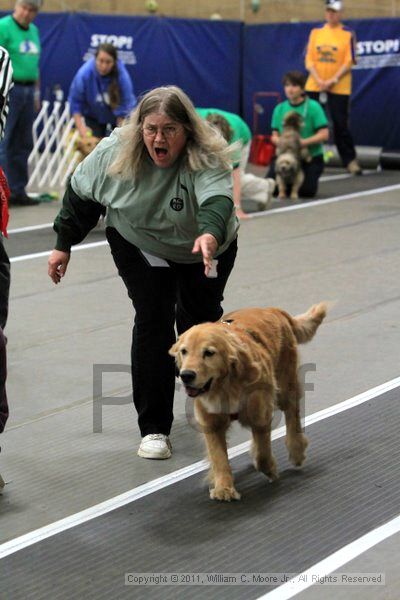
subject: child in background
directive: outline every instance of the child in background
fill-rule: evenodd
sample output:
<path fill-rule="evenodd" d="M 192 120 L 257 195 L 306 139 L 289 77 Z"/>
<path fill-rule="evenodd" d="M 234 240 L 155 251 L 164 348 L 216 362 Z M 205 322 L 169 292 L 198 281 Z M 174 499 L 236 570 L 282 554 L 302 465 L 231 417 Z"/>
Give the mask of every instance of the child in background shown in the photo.
<path fill-rule="evenodd" d="M 271 142 L 276 145 L 282 131 L 285 115 L 294 111 L 301 115 L 303 123 L 300 133 L 302 146 L 308 149 L 311 160 L 302 162 L 302 167 L 304 174 L 304 181 L 299 191 L 300 196 L 306 198 L 314 198 L 317 192 L 319 179 L 324 169 L 323 145 L 329 138 L 328 122 L 324 110 L 318 102 L 309 98 L 305 94 L 305 87 L 306 77 L 301 71 L 289 71 L 283 77 L 284 90 L 287 100 L 277 105 L 273 112 L 271 125 L 272 129 Z M 267 176 L 275 178 L 275 160 L 272 160 Z"/>

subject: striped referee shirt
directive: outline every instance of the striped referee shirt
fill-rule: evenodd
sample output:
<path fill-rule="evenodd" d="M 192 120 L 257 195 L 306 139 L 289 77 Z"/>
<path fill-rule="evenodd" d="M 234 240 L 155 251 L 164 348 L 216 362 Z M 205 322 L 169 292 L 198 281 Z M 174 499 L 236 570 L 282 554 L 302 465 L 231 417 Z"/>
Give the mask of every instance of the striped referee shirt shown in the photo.
<path fill-rule="evenodd" d="M 12 76 L 13 72 L 10 58 L 8 53 L 4 48 L 0 46 L 0 140 L 3 139 L 5 126 L 9 109 L 9 93 L 13 85 Z"/>

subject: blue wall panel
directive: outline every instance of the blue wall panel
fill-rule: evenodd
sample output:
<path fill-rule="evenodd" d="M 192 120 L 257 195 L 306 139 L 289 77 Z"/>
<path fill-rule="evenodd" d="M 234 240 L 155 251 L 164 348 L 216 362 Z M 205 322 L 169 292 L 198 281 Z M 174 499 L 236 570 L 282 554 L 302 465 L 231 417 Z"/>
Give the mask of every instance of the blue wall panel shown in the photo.
<path fill-rule="evenodd" d="M 81 65 L 85 56 L 94 52 L 100 41 L 110 41 L 117 45 L 134 82 L 135 92 L 139 94 L 159 85 L 174 84 L 183 88 L 198 106 L 217 106 L 233 112 L 240 112 L 241 66 L 241 45 L 242 25 L 238 22 L 176 19 L 152 17 L 109 16 L 74 13 L 40 13 L 35 21 L 40 31 L 43 49 L 41 64 L 41 73 L 43 97 L 51 98 L 54 86 L 60 85 L 66 95 L 74 74 Z"/>
<path fill-rule="evenodd" d="M 358 64 L 353 70 L 353 86 L 351 120 L 351 128 L 357 145 L 369 145 L 400 149 L 400 120 L 398 116 L 400 101 L 400 19 L 348 20 L 347 25 L 355 31 L 358 42 Z M 243 58 L 244 69 L 243 82 L 243 105 L 244 117 L 249 124 L 253 125 L 253 94 L 260 91 L 278 91 L 283 95 L 282 76 L 287 70 L 298 69 L 305 71 L 304 64 L 305 50 L 310 30 L 316 24 L 310 23 L 291 24 L 251 25 L 245 27 Z M 260 118 L 260 122 L 266 127 L 270 119 L 273 102 L 265 107 L 265 113 Z"/>
<path fill-rule="evenodd" d="M 111 41 L 117 46 L 132 78 L 137 95 L 158 85 L 176 84 L 185 90 L 197 106 L 213 106 L 241 114 L 252 128 L 254 122 L 253 97 L 256 92 L 274 91 L 284 95 L 281 83 L 282 75 L 289 69 L 304 69 L 305 46 L 313 23 L 257 25 L 244 25 L 238 22 L 119 16 L 92 15 L 85 13 L 40 13 L 36 20 L 41 33 L 43 48 L 41 71 L 43 97 L 52 99 L 55 85 L 60 85 L 66 95 L 74 74 L 88 55 L 92 54 L 101 41 Z M 351 125 L 356 144 L 375 145 L 391 149 L 400 147 L 400 121 L 398 114 L 400 103 L 400 19 L 348 20 L 347 25 L 355 30 L 358 39 L 359 63 L 353 71 L 354 80 Z M 276 98 L 262 99 L 259 106 L 258 127 L 264 132 L 267 128 Z"/>

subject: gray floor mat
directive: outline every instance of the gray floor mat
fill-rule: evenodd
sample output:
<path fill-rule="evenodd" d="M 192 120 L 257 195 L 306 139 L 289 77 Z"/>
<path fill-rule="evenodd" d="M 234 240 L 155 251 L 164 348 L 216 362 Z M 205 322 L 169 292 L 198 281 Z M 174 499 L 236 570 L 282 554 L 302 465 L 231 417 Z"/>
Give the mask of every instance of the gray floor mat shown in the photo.
<path fill-rule="evenodd" d="M 213 573 L 295 573 L 304 570 L 343 546 L 398 515 L 400 483 L 400 448 L 398 440 L 400 422 L 399 391 L 394 390 L 375 399 L 307 427 L 310 444 L 307 462 L 302 470 L 294 470 L 288 463 L 283 439 L 276 440 L 273 445 L 281 475 L 279 483 L 270 484 L 252 468 L 247 454 L 232 460 L 237 489 L 243 494 L 241 502 L 219 503 L 209 500 L 202 474 L 193 476 L 100 517 L 26 548 L 1 560 L 0 598 L 20 599 L 123 598 L 257 598 L 273 587 L 245 585 L 239 586 L 179 586 L 125 587 L 124 573 L 178 572 Z"/>

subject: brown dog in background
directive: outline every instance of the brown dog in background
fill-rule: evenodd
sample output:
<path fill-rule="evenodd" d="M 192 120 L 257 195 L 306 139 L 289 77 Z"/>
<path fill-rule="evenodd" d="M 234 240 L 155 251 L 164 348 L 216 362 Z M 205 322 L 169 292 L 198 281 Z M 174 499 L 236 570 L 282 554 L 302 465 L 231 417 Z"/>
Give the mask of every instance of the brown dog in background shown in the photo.
<path fill-rule="evenodd" d="M 304 175 L 301 164 L 302 160 L 309 161 L 311 157 L 306 147 L 302 149 L 300 132 L 302 124 L 302 116 L 298 113 L 294 111 L 286 114 L 283 123 L 283 129 L 278 141 L 276 148 L 277 159 L 275 165 L 276 177 L 279 193 L 278 197 L 283 200 L 287 195 L 287 189 L 290 188 L 290 198 L 294 200 L 298 199 L 298 192 L 304 180 Z"/>
<path fill-rule="evenodd" d="M 79 137 L 76 143 L 76 149 L 80 152 L 82 156 L 81 160 L 88 156 L 101 140 L 102 139 L 95 136 L 91 135 L 84 138 Z"/>
<path fill-rule="evenodd" d="M 227 454 L 226 433 L 233 419 L 237 418 L 242 425 L 252 430 L 252 454 L 255 468 L 263 473 L 271 480 L 277 479 L 278 472 L 271 448 L 271 426 L 274 409 L 279 408 L 284 412 L 286 424 L 286 444 L 291 462 L 298 467 L 304 462 L 308 441 L 302 430 L 300 418 L 300 402 L 302 390 L 298 380 L 298 356 L 297 345 L 311 340 L 326 315 L 327 303 L 321 303 L 311 307 L 306 313 L 295 317 L 278 308 L 249 308 L 232 312 L 224 316 L 220 322 L 196 325 L 182 334 L 170 350 L 170 354 L 175 357 L 180 378 L 189 397 L 194 398 L 195 417 L 204 434 L 210 463 L 210 498 L 228 501 L 241 498 L 235 488 Z"/>

